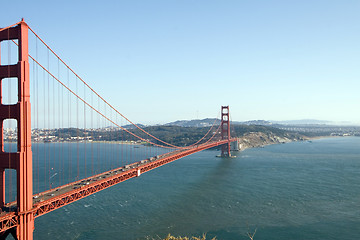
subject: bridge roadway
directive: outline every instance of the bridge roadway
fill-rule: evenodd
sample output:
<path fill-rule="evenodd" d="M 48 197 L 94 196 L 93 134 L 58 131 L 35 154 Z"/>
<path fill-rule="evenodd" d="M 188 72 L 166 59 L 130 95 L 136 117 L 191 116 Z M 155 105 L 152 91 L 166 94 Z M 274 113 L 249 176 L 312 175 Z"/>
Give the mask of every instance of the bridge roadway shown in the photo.
<path fill-rule="evenodd" d="M 203 150 L 222 145 L 228 143 L 228 140 L 220 140 L 198 145 L 188 149 L 179 150 L 153 157 L 118 168 L 81 180 L 40 193 L 33 196 L 33 208 L 31 211 L 34 215 L 34 217 L 38 217 L 78 200 L 86 197 L 92 194 L 129 179 L 135 177 L 137 177 L 144 173 L 171 162 L 181 158 Z M 0 216 L 0 233 L 18 225 L 18 216 L 25 213 L 17 212 L 16 202 L 12 202 L 3 207 Z M 236 141 L 236 138 L 232 138 L 229 142 Z"/>

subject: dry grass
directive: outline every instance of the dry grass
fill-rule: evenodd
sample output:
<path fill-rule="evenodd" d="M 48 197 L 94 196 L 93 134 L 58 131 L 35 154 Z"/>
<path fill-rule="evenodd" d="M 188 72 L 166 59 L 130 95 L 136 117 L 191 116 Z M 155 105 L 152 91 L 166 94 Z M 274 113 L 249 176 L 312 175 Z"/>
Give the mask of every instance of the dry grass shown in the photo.
<path fill-rule="evenodd" d="M 166 238 L 162 239 L 165 240 L 206 240 L 206 234 L 203 234 L 202 237 L 194 237 L 194 236 L 190 238 L 186 237 L 175 237 L 169 234 Z M 210 240 L 216 240 L 216 237 L 215 237 Z"/>
<path fill-rule="evenodd" d="M 195 237 L 193 236 L 189 238 L 190 237 L 175 237 L 170 234 L 169 233 L 167 237 L 162 239 L 163 238 L 158 237 L 158 240 L 217 240 L 217 238 L 215 237 L 211 239 L 206 239 L 206 234 L 203 234 L 202 237 Z M 252 234 L 249 230 L 247 233 L 248 237 L 252 240 L 254 239 L 254 235 L 256 234 L 257 228 L 256 228 Z M 157 240 L 153 238 L 152 238 L 151 240 Z M 149 240 L 151 239 L 147 238 L 145 239 Z"/>

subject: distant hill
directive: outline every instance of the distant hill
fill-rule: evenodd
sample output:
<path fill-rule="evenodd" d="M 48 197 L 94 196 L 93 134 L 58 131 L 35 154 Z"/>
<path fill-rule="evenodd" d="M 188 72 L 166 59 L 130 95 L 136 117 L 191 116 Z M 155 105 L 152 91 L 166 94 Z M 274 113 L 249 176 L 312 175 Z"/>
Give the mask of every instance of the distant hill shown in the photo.
<path fill-rule="evenodd" d="M 32 136 L 34 141 L 37 142 L 47 141 L 49 139 L 45 137 L 35 140 L 36 136 L 53 136 L 49 142 L 71 142 L 76 140 L 74 139 L 97 141 L 140 141 L 132 135 L 118 128 L 107 128 L 93 129 L 80 129 L 74 128 L 50 129 L 37 130 L 37 134 Z M 145 131 L 168 143 L 179 146 L 185 146 L 190 145 L 196 142 L 207 134 L 210 127 L 187 127 L 164 125 L 159 126 L 149 126 L 144 128 Z M 258 140 L 257 141 L 262 143 L 260 145 L 264 144 L 264 139 L 274 139 L 278 138 L 287 139 L 302 139 L 302 136 L 295 132 L 285 130 L 268 126 L 250 125 L 245 125 L 233 124 L 231 131 L 231 137 L 242 137 L 248 134 L 256 135 Z M 131 129 L 131 132 L 143 139 L 148 139 L 153 142 L 158 144 L 162 144 L 159 140 L 155 140 L 139 129 Z M 208 140 L 216 131 L 214 128 L 203 141 L 204 142 Z M 218 133 L 214 139 L 215 141 L 220 139 L 220 135 Z M 211 119 L 213 120 L 211 124 L 219 119 Z M 192 124 L 197 124 L 193 122 Z"/>
<path fill-rule="evenodd" d="M 288 125 L 327 125 L 334 124 L 330 121 L 319 120 L 313 119 L 304 119 L 300 120 L 296 120 L 280 121 L 270 121 L 275 124 Z"/>
<path fill-rule="evenodd" d="M 269 126 L 273 125 L 273 123 L 265 120 L 250 120 L 252 121 L 240 122 L 235 122 L 232 124 L 237 124 L 252 125 L 256 125 Z"/>
<path fill-rule="evenodd" d="M 180 120 L 173 122 L 171 122 L 164 125 L 167 126 L 172 126 L 189 127 L 208 127 L 213 125 L 216 120 L 216 124 L 218 124 L 220 123 L 220 119 L 211 118 L 207 118 L 205 119 L 187 120 Z"/>
<path fill-rule="evenodd" d="M 302 119 L 304 120 L 299 120 L 277 121 L 257 120 L 243 121 L 245 122 L 235 121 L 231 121 L 231 125 L 248 125 L 248 126 L 252 125 L 267 126 L 281 128 L 289 126 L 294 126 L 311 127 L 315 126 L 319 127 L 324 126 L 355 126 L 358 124 L 352 124 L 348 122 L 334 122 L 322 120 L 310 119 Z M 220 119 L 210 118 L 205 119 L 187 120 L 180 120 L 164 124 L 166 126 L 192 127 L 211 127 L 216 119 L 216 125 L 220 123 Z"/>
<path fill-rule="evenodd" d="M 179 120 L 177 121 L 164 124 L 166 126 L 171 126 L 190 127 L 209 127 L 213 125 L 215 120 L 216 120 L 216 125 L 220 123 L 220 119 L 210 118 L 205 118 L 207 119 L 187 120 Z M 251 121 L 242 122 L 236 121 L 231 121 L 232 126 L 233 125 L 254 125 L 271 126 L 274 124 L 273 123 L 268 121 L 262 120 L 253 120 Z"/>
<path fill-rule="evenodd" d="M 133 129 L 137 127 L 133 126 L 135 125 L 130 124 L 122 126 L 123 128 L 128 129 Z M 145 125 L 141 124 L 135 124 L 138 126 L 141 128 L 147 127 Z"/>

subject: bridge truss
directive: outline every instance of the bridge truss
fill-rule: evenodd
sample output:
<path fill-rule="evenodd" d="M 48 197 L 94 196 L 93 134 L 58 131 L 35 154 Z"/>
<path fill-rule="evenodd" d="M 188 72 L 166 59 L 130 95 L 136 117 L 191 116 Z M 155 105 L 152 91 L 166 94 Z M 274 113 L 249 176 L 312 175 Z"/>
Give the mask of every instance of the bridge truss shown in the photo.
<path fill-rule="evenodd" d="M 1 124 L 0 143 L 0 206 L 2 210 L 0 217 L 0 239 L 5 239 L 10 234 L 16 239 L 33 240 L 34 219 L 59 208 L 116 184 L 135 177 L 161 166 L 194 153 L 214 147 L 221 146 L 223 157 L 230 157 L 230 143 L 237 140 L 230 136 L 229 106 L 223 106 L 221 110 L 221 122 L 218 128 L 214 128 L 216 121 L 203 137 L 193 144 L 186 146 L 176 146 L 166 142 L 154 136 L 128 119 L 107 102 L 96 92 L 78 75 L 23 21 L 0 30 L 0 41 L 11 41 L 16 45 L 18 53 L 18 61 L 15 65 L 9 63 L 0 66 L 0 120 Z M 120 129 L 121 133 L 150 145 L 160 148 L 168 149 L 168 152 L 149 157 L 129 163 L 119 162 L 118 166 L 109 165 L 107 170 L 97 174 L 92 168 L 90 175 L 85 168 L 83 176 L 79 167 L 80 155 L 78 146 L 77 151 L 77 172 L 71 169 L 72 162 L 68 164 L 68 180 L 64 181 L 65 170 L 61 170 L 59 183 L 55 187 L 51 180 L 57 173 L 53 174 L 52 170 L 57 167 L 62 168 L 66 167 L 64 162 L 55 163 L 50 160 L 45 161 L 45 183 L 49 188 L 40 188 L 39 179 L 36 185 L 37 191 L 33 186 L 39 178 L 39 160 L 35 160 L 37 166 L 33 170 L 32 136 L 32 111 L 39 109 L 38 96 L 36 100 L 34 109 L 30 107 L 30 76 L 29 57 L 33 62 L 34 75 L 39 76 L 37 68 L 47 75 L 47 92 L 44 86 L 44 104 L 39 106 L 49 115 L 55 115 L 44 120 L 48 122 L 47 128 L 51 129 L 51 123 L 58 121 L 63 130 L 63 120 L 59 119 L 64 114 L 63 103 L 72 97 L 76 99 L 76 109 L 69 101 L 67 110 L 70 116 L 73 112 L 79 117 L 79 112 L 83 112 L 83 136 L 77 135 L 76 140 L 82 139 L 85 146 L 84 162 L 87 158 L 86 153 L 86 142 L 91 145 L 91 165 L 93 169 L 93 149 L 89 139 L 96 136 L 90 136 L 86 127 L 86 122 L 89 117 L 93 123 L 93 114 L 96 114 L 106 121 L 103 125 L 109 124 Z M 66 67 L 68 77 L 71 72 L 84 88 L 83 93 L 79 92 L 77 81 L 75 90 L 71 87 L 70 80 L 66 85 L 60 78 L 60 73 L 56 76 L 50 69 L 49 56 L 47 68 L 35 57 L 29 54 L 28 35 L 29 29 L 38 40 L 46 46 L 47 51 L 54 55 L 58 64 L 62 63 Z M 15 119 L 17 123 L 17 145 L 16 152 L 9 152 L 5 151 L 4 121 L 9 119 Z M 3 104 L 4 95 L 2 90 L 4 79 L 16 78 L 18 93 L 16 104 Z M 16 198 L 12 202 L 11 193 L 11 187 L 6 187 L 5 172 L 8 168 L 16 171 Z M 122 118 L 126 122 L 133 126 L 133 131 L 123 127 L 123 123 L 119 125 L 117 117 Z M 93 95 L 100 100 L 97 107 L 92 98 L 89 102 L 89 94 Z M 61 107 L 54 111 L 56 97 Z M 50 85 L 50 79 L 59 85 L 59 89 L 55 91 L 55 84 Z M 45 155 L 50 159 L 57 156 L 50 156 L 45 147 Z M 62 98 L 65 90 L 69 95 L 68 99 Z M 10 192 L 10 196 L 6 202 L 6 188 Z M 98 156 L 98 160 L 102 165 L 105 160 Z M 70 118 L 68 131 L 72 129 L 72 122 Z M 39 114 L 35 114 L 36 122 L 39 122 Z M 70 175 L 73 171 L 76 175 L 75 179 Z M 58 159 L 64 157 L 60 151 Z M 36 82 L 34 89 L 39 88 Z M 79 130 L 79 119 L 76 123 Z M 49 135 L 45 140 L 50 139 Z M 150 155 L 154 155 L 150 150 Z M 70 159 L 72 154 L 69 152 Z"/>

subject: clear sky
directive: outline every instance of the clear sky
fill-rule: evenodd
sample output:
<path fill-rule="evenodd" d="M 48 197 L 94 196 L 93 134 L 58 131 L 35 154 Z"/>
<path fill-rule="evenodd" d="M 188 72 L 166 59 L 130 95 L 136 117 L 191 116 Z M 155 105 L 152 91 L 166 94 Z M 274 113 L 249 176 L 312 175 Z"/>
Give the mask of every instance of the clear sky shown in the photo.
<path fill-rule="evenodd" d="M 360 0 L 306 0 L 290 1 L 252 0 L 244 1 L 180 0 L 76 1 L 72 0 L 54 1 L 1 1 L 0 26 L 7 26 L 19 21 L 22 17 L 71 67 L 112 104 L 133 121 L 146 124 L 161 123 L 183 119 L 217 117 L 221 105 L 230 105 L 232 120 L 240 121 L 257 119 L 274 120 L 313 119 L 340 121 L 360 122 Z"/>

